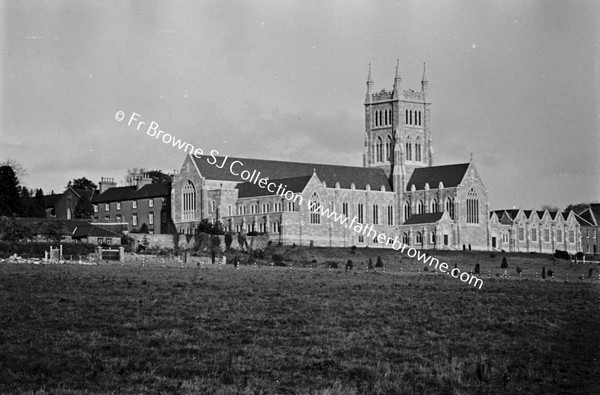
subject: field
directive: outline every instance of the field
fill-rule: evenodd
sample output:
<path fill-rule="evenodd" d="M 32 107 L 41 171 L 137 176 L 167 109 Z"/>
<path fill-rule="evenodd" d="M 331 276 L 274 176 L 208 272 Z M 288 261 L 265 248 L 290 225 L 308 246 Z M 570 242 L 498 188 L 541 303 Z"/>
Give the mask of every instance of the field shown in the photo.
<path fill-rule="evenodd" d="M 598 265 L 573 264 L 544 255 L 509 254 L 490 257 L 489 253 L 463 252 L 434 252 L 437 257 L 468 272 L 479 262 L 484 283 L 481 291 L 443 274 L 426 271 L 413 260 L 374 250 L 288 248 L 280 251 L 289 267 L 210 265 L 183 268 L 160 260 L 91 266 L 0 263 L 0 393 L 72 394 L 77 393 L 362 394 L 374 393 L 445 394 L 600 393 L 600 288 Z M 386 271 L 366 272 L 366 260 L 382 254 Z M 355 261 L 353 272 L 327 268 L 327 261 L 344 263 L 348 258 Z M 542 266 L 555 272 L 554 278 L 539 279 Z M 509 269 L 499 269 L 502 256 L 508 257 Z M 519 266 L 523 269 L 519 276 L 514 269 Z M 499 275 L 510 271 L 508 278 Z"/>

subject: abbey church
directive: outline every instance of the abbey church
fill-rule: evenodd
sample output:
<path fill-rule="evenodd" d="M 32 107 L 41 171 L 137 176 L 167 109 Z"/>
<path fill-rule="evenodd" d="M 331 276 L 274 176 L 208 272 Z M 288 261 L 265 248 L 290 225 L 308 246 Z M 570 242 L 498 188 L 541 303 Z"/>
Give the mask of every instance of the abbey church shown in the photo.
<path fill-rule="evenodd" d="M 424 67 L 420 90 L 404 89 L 397 64 L 392 90 L 374 91 L 370 65 L 366 86 L 363 167 L 238 158 L 217 158 L 212 164 L 206 157 L 186 156 L 179 173 L 174 176 L 171 194 L 171 215 L 179 232 L 191 234 L 203 218 L 221 222 L 228 231 L 265 234 L 274 242 L 288 244 L 343 247 L 388 247 L 369 234 L 359 233 L 331 217 L 321 215 L 311 208 L 320 206 L 362 224 L 368 224 L 380 234 L 399 238 L 404 244 L 424 249 L 460 249 L 552 252 L 556 249 L 577 251 L 578 224 L 574 217 L 556 213 L 516 210 L 490 211 L 488 194 L 472 158 L 468 162 L 434 166 L 430 124 L 431 108 L 427 78 Z M 255 170 L 272 182 L 302 197 L 302 201 L 313 204 L 301 204 L 240 178 L 227 166 L 217 166 L 220 161 L 243 163 L 244 168 Z"/>

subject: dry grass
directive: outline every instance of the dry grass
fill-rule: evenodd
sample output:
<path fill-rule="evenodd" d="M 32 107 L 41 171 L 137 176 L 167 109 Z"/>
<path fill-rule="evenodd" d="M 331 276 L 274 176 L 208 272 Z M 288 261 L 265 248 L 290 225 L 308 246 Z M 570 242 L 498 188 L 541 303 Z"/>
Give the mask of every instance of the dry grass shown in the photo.
<path fill-rule="evenodd" d="M 385 255 L 386 273 L 366 273 L 355 265 L 354 273 L 323 269 L 319 264 L 332 258 L 345 262 L 349 253 L 360 267 L 373 251 L 339 252 L 298 249 L 284 252 L 299 259 L 295 268 L 214 267 L 186 268 L 135 265 L 75 266 L 0 265 L 0 393 L 91 393 L 350 394 L 379 393 L 468 394 L 525 393 L 599 393 L 600 345 L 600 281 L 594 280 L 564 282 L 559 273 L 575 273 L 582 270 L 544 256 L 508 256 L 510 271 L 520 264 L 526 277 L 500 280 L 491 274 L 480 291 L 442 274 L 424 273 L 414 264 Z M 449 263 L 471 268 L 480 261 L 483 272 L 499 269 L 501 255 L 491 259 L 488 254 L 449 253 L 443 257 Z M 559 280 L 541 281 L 532 275 L 540 265 L 555 265 Z M 314 270 L 297 267 L 309 258 L 319 261 Z"/>

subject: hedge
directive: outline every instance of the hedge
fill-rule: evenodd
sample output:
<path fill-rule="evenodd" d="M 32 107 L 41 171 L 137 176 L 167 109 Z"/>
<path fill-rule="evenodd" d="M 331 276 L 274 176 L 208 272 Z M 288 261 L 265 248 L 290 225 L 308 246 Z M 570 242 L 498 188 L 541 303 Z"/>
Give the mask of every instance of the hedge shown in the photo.
<path fill-rule="evenodd" d="M 23 258 L 44 258 L 44 251 L 49 251 L 50 247 L 57 247 L 56 243 L 39 242 L 21 243 L 12 243 L 1 241 L 0 244 L 0 258 L 6 258 L 15 254 Z M 73 255 L 73 259 L 95 252 L 96 246 L 95 244 L 85 243 L 63 243 L 63 256 L 67 258 Z"/>

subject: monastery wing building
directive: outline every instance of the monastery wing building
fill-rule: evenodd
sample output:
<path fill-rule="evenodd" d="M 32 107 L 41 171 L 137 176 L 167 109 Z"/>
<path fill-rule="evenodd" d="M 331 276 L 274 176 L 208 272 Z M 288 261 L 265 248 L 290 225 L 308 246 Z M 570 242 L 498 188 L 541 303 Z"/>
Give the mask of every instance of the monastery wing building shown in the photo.
<path fill-rule="evenodd" d="M 203 218 L 222 222 L 227 230 L 234 232 L 254 232 L 268 235 L 272 241 L 287 244 L 346 247 L 351 246 L 387 247 L 376 239 L 374 232 L 398 239 L 409 245 L 422 249 L 528 250 L 535 244 L 511 239 L 520 235 L 518 225 L 510 225 L 489 210 L 489 196 L 471 156 L 470 162 L 433 166 L 432 133 L 430 127 L 431 105 L 426 74 L 424 66 L 420 91 L 402 89 L 402 81 L 397 64 L 392 89 L 375 92 L 369 64 L 365 102 L 365 132 L 363 167 L 210 156 L 187 156 L 178 174 L 174 176 L 171 197 L 172 218 L 179 232 L 191 234 Z M 560 216 L 561 236 L 578 227 L 576 219 Z M 348 225 L 352 218 L 356 224 L 372 226 L 373 233 L 360 233 Z M 566 250 L 575 250 L 578 246 L 565 243 L 570 237 L 561 237 L 561 241 L 547 245 L 564 245 Z M 258 185 L 259 178 L 267 178 L 271 189 Z M 284 194 L 288 191 L 300 197 L 296 199 L 287 199 Z M 316 207 L 328 210 L 329 216 L 318 214 Z M 539 220 L 549 221 L 550 215 Z"/>

